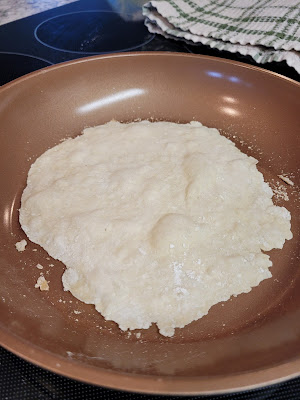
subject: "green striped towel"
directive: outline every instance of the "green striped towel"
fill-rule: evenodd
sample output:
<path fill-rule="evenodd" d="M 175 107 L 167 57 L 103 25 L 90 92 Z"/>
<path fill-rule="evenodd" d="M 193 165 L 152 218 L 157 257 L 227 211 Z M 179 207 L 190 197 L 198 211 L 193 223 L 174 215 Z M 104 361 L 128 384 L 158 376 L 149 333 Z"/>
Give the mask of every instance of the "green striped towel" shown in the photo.
<path fill-rule="evenodd" d="M 230 51 L 252 56 L 257 63 L 264 63 L 284 60 L 300 74 L 300 0 L 183 0 L 152 0 L 143 6 L 143 13 L 146 18 L 145 23 L 151 33 L 157 33 L 169 38 L 185 40 L 190 43 L 201 43 L 217 49 Z"/>

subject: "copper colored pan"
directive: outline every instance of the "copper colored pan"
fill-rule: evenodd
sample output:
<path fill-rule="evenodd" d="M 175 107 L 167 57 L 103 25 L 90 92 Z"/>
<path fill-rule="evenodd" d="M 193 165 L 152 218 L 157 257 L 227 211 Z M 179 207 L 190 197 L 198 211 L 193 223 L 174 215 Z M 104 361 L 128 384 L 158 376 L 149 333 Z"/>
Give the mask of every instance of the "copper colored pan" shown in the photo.
<path fill-rule="evenodd" d="M 185 394 L 226 392 L 258 386 L 299 375 L 300 367 L 300 279 L 299 256 L 299 171 L 300 85 L 278 75 L 235 62 L 214 58 L 172 53 L 127 53 L 86 58 L 50 67 L 26 76 L 4 86 L 0 91 L 1 188 L 0 193 L 1 214 L 0 239 L 0 342 L 6 348 L 32 362 L 58 373 L 90 383 L 121 389 L 143 392 Z M 185 122 L 195 119 L 208 126 L 217 127 L 234 140 L 240 149 L 259 159 L 259 167 L 269 182 L 278 183 L 277 175 L 286 172 L 296 185 L 290 186 L 282 183 L 290 200 L 276 199 L 277 204 L 286 206 L 292 212 L 292 230 L 295 237 L 286 243 L 283 250 L 271 251 L 273 277 L 263 282 L 250 292 L 213 307 L 207 316 L 177 331 L 173 338 L 166 338 L 159 335 L 155 326 L 141 333 L 141 338 L 123 332 L 112 322 L 107 322 L 91 306 L 80 302 L 62 289 L 61 276 L 65 266 L 49 257 L 39 246 L 30 243 L 22 254 L 15 250 L 15 243 L 25 237 L 18 222 L 18 209 L 28 170 L 32 162 L 48 148 L 60 142 L 63 138 L 76 136 L 85 128 L 113 120 L 155 119 Z M 44 266 L 43 272 L 50 282 L 50 292 L 43 292 L 33 287 L 41 271 L 34 266 L 38 263 Z"/>

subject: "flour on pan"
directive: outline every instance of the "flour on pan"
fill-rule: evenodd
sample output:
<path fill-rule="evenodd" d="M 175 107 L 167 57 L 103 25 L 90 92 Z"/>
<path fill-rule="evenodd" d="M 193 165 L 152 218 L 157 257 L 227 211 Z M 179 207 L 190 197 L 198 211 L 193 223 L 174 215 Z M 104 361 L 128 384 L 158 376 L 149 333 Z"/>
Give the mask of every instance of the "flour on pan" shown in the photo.
<path fill-rule="evenodd" d="M 256 167 L 257 161 L 239 151 L 231 141 L 222 136 L 216 129 L 206 128 L 198 122 L 179 124 L 164 122 L 151 123 L 147 121 L 125 124 L 112 121 L 105 125 L 84 130 L 83 135 L 67 140 L 46 152 L 35 161 L 29 172 L 27 186 L 23 192 L 20 213 L 20 224 L 30 240 L 40 245 L 53 257 L 67 265 L 63 277 L 64 288 L 85 303 L 95 304 L 96 309 L 107 319 L 117 322 L 122 330 L 147 328 L 156 323 L 162 335 L 173 336 L 175 327 L 182 327 L 204 316 L 215 303 L 228 300 L 232 295 L 248 292 L 263 280 L 271 276 L 269 269 L 272 264 L 268 255 L 262 252 L 282 247 L 285 241 L 292 238 L 290 227 L 290 214 L 285 208 L 275 206 L 272 201 L 272 191 Z"/>

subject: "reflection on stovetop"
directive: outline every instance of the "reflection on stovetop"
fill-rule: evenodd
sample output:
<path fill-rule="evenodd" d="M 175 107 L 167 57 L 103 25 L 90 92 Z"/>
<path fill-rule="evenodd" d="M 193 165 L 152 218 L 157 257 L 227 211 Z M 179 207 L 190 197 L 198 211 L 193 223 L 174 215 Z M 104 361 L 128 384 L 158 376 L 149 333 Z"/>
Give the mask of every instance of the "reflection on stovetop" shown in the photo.
<path fill-rule="evenodd" d="M 1 378 L 0 389 L 0 400 L 48 400 L 52 399 L 63 400 L 109 399 L 128 400 L 156 399 L 173 400 L 177 400 L 178 397 L 172 396 L 154 396 L 122 392 L 112 390 L 89 385 L 68 379 L 34 366 L 5 350 L 0 348 L 0 374 Z M 180 397 L 180 399 L 221 400 L 285 400 L 294 399 L 296 400 L 300 398 L 300 379 L 294 379 L 294 380 L 275 385 L 249 391 L 222 395 L 206 396 Z"/>

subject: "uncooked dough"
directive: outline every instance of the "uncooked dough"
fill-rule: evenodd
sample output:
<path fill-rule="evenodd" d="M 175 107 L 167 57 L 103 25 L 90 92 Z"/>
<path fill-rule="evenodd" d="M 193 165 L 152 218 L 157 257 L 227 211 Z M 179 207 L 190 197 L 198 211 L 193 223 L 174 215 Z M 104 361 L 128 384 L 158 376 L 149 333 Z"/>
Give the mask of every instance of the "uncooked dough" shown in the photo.
<path fill-rule="evenodd" d="M 16 243 L 15 242 L 15 246 L 18 252 L 23 252 L 25 249 L 27 245 L 27 241 L 24 239 L 20 241 Z"/>
<path fill-rule="evenodd" d="M 179 124 L 164 122 L 151 123 L 147 121 L 124 124 L 113 121 L 98 127 L 85 129 L 82 135 L 64 142 L 47 151 L 35 161 L 29 172 L 27 186 L 23 192 L 20 213 L 20 224 L 30 240 L 40 245 L 53 257 L 63 262 L 67 267 L 62 277 L 64 288 L 83 302 L 93 304 L 106 319 L 116 321 L 122 330 L 141 328 L 147 329 L 152 323 L 156 323 L 162 335 L 172 336 L 176 327 L 182 327 L 204 316 L 215 303 L 228 300 L 231 296 L 247 292 L 271 275 L 269 268 L 272 264 L 268 255 L 261 252 L 282 247 L 286 239 L 291 239 L 290 214 L 285 208 L 276 206 L 272 202 L 272 191 L 256 167 L 257 160 L 244 154 L 215 129 L 204 127 L 198 122 Z"/>

